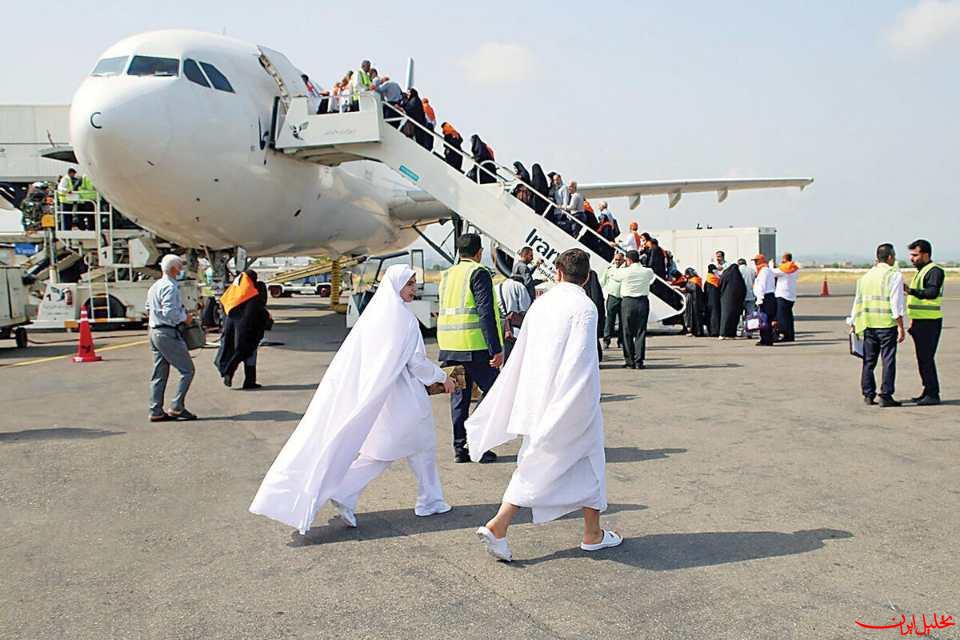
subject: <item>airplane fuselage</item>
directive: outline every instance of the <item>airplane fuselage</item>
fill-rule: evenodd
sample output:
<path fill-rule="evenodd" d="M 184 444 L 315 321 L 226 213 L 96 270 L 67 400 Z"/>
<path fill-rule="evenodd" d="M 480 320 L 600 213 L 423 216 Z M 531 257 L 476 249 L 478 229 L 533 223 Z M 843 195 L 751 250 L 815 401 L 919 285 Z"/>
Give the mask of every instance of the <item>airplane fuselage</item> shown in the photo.
<path fill-rule="evenodd" d="M 108 200 L 143 226 L 185 247 L 226 249 L 242 245 L 251 255 L 371 253 L 406 246 L 416 235 L 391 218 L 390 207 L 403 197 L 403 188 L 384 174 L 389 172 L 375 163 L 358 162 L 338 167 L 319 166 L 293 159 L 267 145 L 278 84 L 260 65 L 258 47 L 227 37 L 199 32 L 178 30 L 146 33 L 121 41 L 102 54 L 98 68 L 78 89 L 71 105 L 70 132 L 79 165 Z M 231 90 L 215 88 L 217 71 L 228 81 Z M 204 86 L 187 76 L 188 63 L 195 79 L 212 86 Z"/>

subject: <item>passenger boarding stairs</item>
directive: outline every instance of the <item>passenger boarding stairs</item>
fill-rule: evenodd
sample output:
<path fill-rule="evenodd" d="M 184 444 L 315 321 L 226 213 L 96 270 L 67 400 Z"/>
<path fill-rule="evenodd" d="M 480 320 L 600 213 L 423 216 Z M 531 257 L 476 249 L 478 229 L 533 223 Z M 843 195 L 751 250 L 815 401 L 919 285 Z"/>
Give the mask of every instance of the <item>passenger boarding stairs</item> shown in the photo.
<path fill-rule="evenodd" d="M 362 158 L 378 161 L 390 167 L 481 231 L 506 251 L 514 255 L 525 245 L 531 246 L 543 262 L 541 269 L 546 277 L 552 277 L 554 260 L 564 249 L 579 248 L 589 252 L 592 269 L 601 274 L 610 263 L 583 243 L 586 238 L 595 246 L 608 245 L 607 241 L 589 229 L 583 228 L 579 241 L 513 196 L 510 192 L 521 182 L 508 168 L 487 161 L 476 173 L 484 173 L 491 182 L 482 185 L 449 165 L 442 156 L 442 150 L 450 149 L 464 157 L 463 169 L 468 170 L 476 164 L 469 153 L 453 149 L 437 134 L 408 119 L 403 113 L 387 106 L 388 115 L 384 118 L 384 104 L 375 92 L 360 93 L 358 112 L 314 114 L 311 106 L 316 100 L 303 96 L 291 96 L 282 91 L 275 109 L 276 118 L 272 130 L 274 149 L 304 161 L 332 166 Z M 655 284 L 650 297 L 650 322 L 662 321 L 682 313 L 685 297 L 661 280 Z M 439 154 L 425 148 L 400 132 L 407 122 L 429 134 Z M 543 198 L 528 185 L 534 197 Z M 574 220 L 577 228 L 583 226 Z"/>

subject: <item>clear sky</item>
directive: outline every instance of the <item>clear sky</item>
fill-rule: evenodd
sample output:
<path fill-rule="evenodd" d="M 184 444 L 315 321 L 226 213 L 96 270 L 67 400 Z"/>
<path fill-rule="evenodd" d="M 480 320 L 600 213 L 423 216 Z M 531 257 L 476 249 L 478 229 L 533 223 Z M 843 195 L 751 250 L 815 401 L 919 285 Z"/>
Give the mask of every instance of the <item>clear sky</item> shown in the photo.
<path fill-rule="evenodd" d="M 761 2 L 750 1 L 626 2 L 492 2 L 448 3 L 180 1 L 127 2 L 78 2 L 12 3 L 4 9 L 5 32 L 0 47 L 0 103 L 67 103 L 104 48 L 130 34 L 160 28 L 192 28 L 220 32 L 279 50 L 325 86 L 367 57 L 383 72 L 401 79 L 408 55 L 417 59 L 416 87 L 432 101 L 441 120 L 451 120 L 465 136 L 478 131 L 494 148 L 500 161 L 536 162 L 580 182 L 721 177 L 814 176 L 816 183 L 803 192 L 734 193 L 720 206 L 710 194 L 688 196 L 671 211 L 664 197 L 648 199 L 634 212 L 622 201 L 610 202 L 622 223 L 637 218 L 644 229 L 763 224 L 779 229 L 779 247 L 804 255 L 846 254 L 868 256 L 879 241 L 892 241 L 900 248 L 919 235 L 929 238 L 942 257 L 960 256 L 955 187 L 960 179 L 960 82 L 960 0 Z"/>

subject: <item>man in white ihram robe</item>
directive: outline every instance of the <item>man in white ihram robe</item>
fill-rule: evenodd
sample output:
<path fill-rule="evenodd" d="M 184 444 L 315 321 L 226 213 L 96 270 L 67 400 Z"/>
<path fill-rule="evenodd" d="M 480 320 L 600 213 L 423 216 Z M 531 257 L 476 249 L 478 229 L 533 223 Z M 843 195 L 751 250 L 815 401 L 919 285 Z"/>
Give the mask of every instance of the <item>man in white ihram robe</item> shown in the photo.
<path fill-rule="evenodd" d="M 570 249 L 556 260 L 558 285 L 535 301 L 524 319 L 524 328 L 503 371 L 472 417 L 466 423 L 469 451 L 481 453 L 522 435 L 523 439 L 516 469 L 504 495 L 499 513 L 476 533 L 492 556 L 508 562 L 513 558 L 506 540 L 507 528 L 520 507 L 531 507 L 534 523 L 548 522 L 580 508 L 584 516 L 583 551 L 593 551 L 619 545 L 623 539 L 616 533 L 600 529 L 600 513 L 607 509 L 603 420 L 601 411 L 598 354 L 596 343 L 598 312 L 582 287 L 589 275 L 589 257 L 582 249 Z"/>
<path fill-rule="evenodd" d="M 418 517 L 448 512 L 451 508 L 444 500 L 436 464 L 434 420 L 425 385 L 442 382 L 448 394 L 455 385 L 437 365 L 428 360 L 416 317 L 406 305 L 416 293 L 415 272 L 404 264 L 388 268 L 374 296 L 331 362 L 306 412 L 268 472 L 249 510 L 294 527 L 305 535 L 320 507 L 330 500 L 347 526 L 356 527 L 355 510 L 361 491 L 396 460 L 406 458 L 419 487 L 415 510 Z"/>

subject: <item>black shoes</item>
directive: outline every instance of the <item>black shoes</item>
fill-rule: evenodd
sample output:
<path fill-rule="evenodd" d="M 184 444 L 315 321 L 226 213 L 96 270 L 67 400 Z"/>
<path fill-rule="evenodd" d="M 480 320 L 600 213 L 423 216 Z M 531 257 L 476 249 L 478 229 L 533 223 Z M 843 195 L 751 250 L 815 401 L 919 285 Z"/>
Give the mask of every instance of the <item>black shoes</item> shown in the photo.
<path fill-rule="evenodd" d="M 916 401 L 917 406 L 933 406 L 941 404 L 940 398 L 935 396 L 925 396 Z"/>
<path fill-rule="evenodd" d="M 471 462 L 469 451 L 467 449 L 455 450 L 455 454 L 454 463 L 467 463 Z M 497 455 L 491 451 L 486 451 L 481 457 L 478 463 L 487 464 L 497 461 Z"/>
<path fill-rule="evenodd" d="M 864 404 L 869 405 L 876 405 L 877 403 L 874 397 L 870 396 L 864 396 L 863 398 Z"/>
<path fill-rule="evenodd" d="M 232 387 L 232 376 L 230 375 L 225 375 L 221 378 L 225 386 L 229 388 Z"/>
<path fill-rule="evenodd" d="M 164 412 L 160 414 L 151 414 L 149 417 L 150 422 L 164 422 L 173 420 L 176 418 Z"/>
<path fill-rule="evenodd" d="M 173 419 L 179 421 L 191 421 L 196 420 L 199 418 L 194 414 L 185 408 L 178 412 L 173 411 L 169 412 L 169 416 Z"/>
<path fill-rule="evenodd" d="M 880 407 L 898 407 L 903 406 L 901 402 L 897 401 L 891 396 L 880 395 Z"/>
<path fill-rule="evenodd" d="M 252 366 L 244 365 L 244 382 L 241 389 L 248 390 L 254 390 L 262 388 L 262 385 L 257 383 L 257 375 L 256 366 Z"/>
<path fill-rule="evenodd" d="M 609 338 L 604 338 L 602 342 L 603 342 L 603 345 L 604 349 L 609 349 L 610 347 L 611 342 Z"/>

